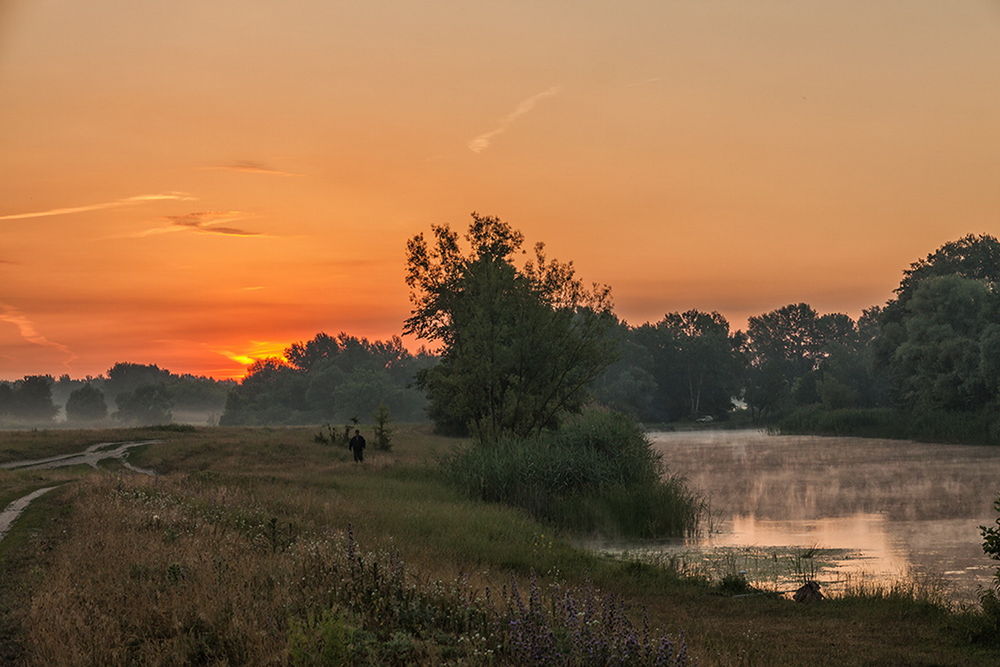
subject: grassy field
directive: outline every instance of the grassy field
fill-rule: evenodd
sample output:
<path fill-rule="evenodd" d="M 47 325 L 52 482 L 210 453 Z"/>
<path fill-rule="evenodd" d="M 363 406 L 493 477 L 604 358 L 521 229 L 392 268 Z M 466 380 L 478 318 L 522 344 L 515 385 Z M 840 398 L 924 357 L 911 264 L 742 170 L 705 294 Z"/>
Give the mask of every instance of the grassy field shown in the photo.
<path fill-rule="evenodd" d="M 675 659 L 683 635 L 689 655 L 701 664 L 998 664 L 1000 650 L 967 643 L 970 617 L 904 596 L 863 595 L 806 606 L 764 596 L 732 597 L 712 582 L 685 579 L 669 569 L 601 557 L 572 546 L 572 540 L 513 508 L 469 500 L 444 483 L 434 461 L 462 442 L 432 435 L 426 427 L 402 426 L 390 453 L 370 450 L 364 465 L 351 462 L 348 450 L 314 443 L 314 428 L 201 428 L 190 432 L 149 430 L 0 432 L 0 462 L 75 452 L 95 442 L 152 439 L 164 441 L 132 452 L 128 461 L 162 473 L 156 479 L 124 472 L 115 464 L 101 470 L 0 471 L 0 501 L 6 502 L 35 488 L 64 482 L 25 512 L 0 548 L 0 661 L 34 664 L 337 663 L 423 664 L 524 662 L 519 642 L 542 641 L 524 636 L 498 646 L 496 618 L 510 619 L 511 586 L 536 593 L 542 607 L 516 619 L 553 628 L 560 641 L 571 642 L 583 630 L 553 617 L 566 600 L 596 599 L 612 617 L 616 611 L 608 596 L 619 596 L 635 629 L 647 620 L 652 632 L 669 636 Z"/>

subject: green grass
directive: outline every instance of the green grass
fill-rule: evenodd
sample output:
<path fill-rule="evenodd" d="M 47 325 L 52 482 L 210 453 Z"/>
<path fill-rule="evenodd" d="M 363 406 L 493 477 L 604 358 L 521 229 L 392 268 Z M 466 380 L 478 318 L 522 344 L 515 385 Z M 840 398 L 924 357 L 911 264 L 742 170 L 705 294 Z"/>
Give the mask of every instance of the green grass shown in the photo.
<path fill-rule="evenodd" d="M 704 579 L 685 579 L 674 569 L 607 557 L 573 546 L 576 538 L 537 520 L 525 510 L 473 499 L 448 484 L 436 467 L 437 457 L 467 445 L 464 441 L 434 436 L 428 427 L 402 425 L 389 454 L 369 450 L 365 464 L 353 464 L 346 450 L 313 443 L 314 429 L 200 428 L 193 432 L 157 433 L 164 441 L 133 452 L 129 461 L 167 474 L 163 481 L 200 497 L 239 500 L 263 516 L 271 516 L 291 535 L 352 527 L 360 543 L 371 549 L 393 548 L 425 580 L 465 575 L 472 585 L 501 587 L 513 577 L 525 581 L 534 574 L 542 585 L 589 585 L 623 596 L 629 604 L 646 607 L 652 625 L 672 633 L 685 632 L 693 654 L 703 664 L 819 664 L 835 658 L 839 664 L 997 664 L 1000 654 L 995 648 L 970 644 L 961 631 L 963 615 L 909 596 L 859 595 L 816 605 L 798 605 L 764 596 L 735 599 Z M 46 550 L 59 551 L 62 538 L 57 530 L 43 542 L 30 538 L 54 527 L 45 517 L 72 510 L 60 503 L 76 489 L 108 476 L 107 472 L 87 471 L 66 477 L 77 481 L 33 504 L 16 525 L 21 536 L 3 544 L 0 561 L 2 579 L 22 592 L 18 604 L 23 604 L 46 571 Z M 80 432 L 52 432 L 30 435 L 15 446 L 72 452 L 94 442 L 133 439 L 134 430 L 95 434 Z M 58 473 L 45 471 L 32 481 L 27 471 L 0 476 L 0 493 L 15 493 L 14 484 L 43 486 Z M 5 631 L 15 643 L 22 629 L 10 625 L 9 614 Z M 9 434 L 0 434 L 0 452 L 10 449 Z"/>
<path fill-rule="evenodd" d="M 15 461 L 39 459 L 80 452 L 91 445 L 107 442 L 118 442 L 136 440 L 157 439 L 163 436 L 163 432 L 147 428 L 134 429 L 41 429 L 22 431 L 0 430 L 0 463 Z"/>

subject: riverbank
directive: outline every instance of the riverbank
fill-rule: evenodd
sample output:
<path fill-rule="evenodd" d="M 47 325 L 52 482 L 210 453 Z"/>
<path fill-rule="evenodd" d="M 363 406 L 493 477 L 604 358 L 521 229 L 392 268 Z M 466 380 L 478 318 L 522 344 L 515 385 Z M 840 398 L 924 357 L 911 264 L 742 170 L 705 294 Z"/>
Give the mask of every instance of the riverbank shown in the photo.
<path fill-rule="evenodd" d="M 680 645 L 682 634 L 689 654 L 702 664 L 818 664 L 834 659 L 841 664 L 996 664 L 1000 653 L 968 644 L 961 630 L 967 618 L 937 606 L 908 599 L 857 597 L 806 606 L 764 596 L 735 598 L 710 581 L 684 579 L 671 569 L 607 558 L 572 546 L 569 541 L 516 509 L 469 500 L 443 482 L 435 459 L 463 443 L 433 435 L 424 427 L 400 427 L 391 454 L 371 451 L 364 465 L 351 463 L 347 451 L 316 444 L 309 429 L 206 429 L 160 436 L 167 442 L 132 451 L 133 463 L 162 473 L 156 479 L 97 471 L 37 501 L 65 508 L 60 516 L 44 515 L 45 505 L 32 506 L 14 526 L 9 538 L 17 536 L 17 554 L 2 556 L 5 579 L 21 582 L 27 614 L 5 628 L 28 663 L 98 655 L 111 664 L 146 655 L 177 659 L 240 657 L 257 663 L 266 653 L 282 662 L 340 641 L 393 662 L 489 662 L 473 633 L 434 633 L 409 620 L 394 627 L 374 627 L 357 607 L 295 578 L 321 576 L 320 564 L 302 569 L 303 548 L 331 549 L 350 532 L 363 553 L 398 555 L 419 595 L 431 595 L 438 587 L 481 600 L 488 587 L 495 604 L 513 581 L 527 595 L 533 583 L 541 596 L 569 590 L 619 595 L 638 629 L 645 609 L 650 627 Z M 81 433 L 75 446 L 60 432 L 17 444 L 0 440 L 4 460 L 41 457 L 26 451 L 39 444 L 46 454 L 77 451 L 94 442 Z M 120 432 L 114 441 L 141 437 Z M 3 472 L 0 486 L 14 473 Z M 323 614 L 334 608 L 337 620 Z"/>
<path fill-rule="evenodd" d="M 923 442 L 954 444 L 1000 445 L 1000 418 L 991 411 L 975 412 L 907 411 L 890 408 L 871 408 L 827 409 L 820 406 L 807 406 L 796 410 L 769 423 L 768 428 L 777 433 L 823 435 L 912 440 Z"/>

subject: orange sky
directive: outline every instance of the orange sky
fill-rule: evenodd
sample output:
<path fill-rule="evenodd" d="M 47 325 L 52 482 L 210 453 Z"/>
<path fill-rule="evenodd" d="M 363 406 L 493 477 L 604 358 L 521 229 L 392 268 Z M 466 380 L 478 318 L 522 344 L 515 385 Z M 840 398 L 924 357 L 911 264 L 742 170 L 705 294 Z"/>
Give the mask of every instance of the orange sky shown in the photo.
<path fill-rule="evenodd" d="M 98 374 L 118 360 L 154 362 L 177 372 L 238 376 L 242 362 L 323 330 L 381 337 L 398 333 L 409 306 L 402 278 L 404 240 L 436 221 L 464 225 L 470 211 L 499 215 L 577 266 L 583 277 L 612 284 L 619 313 L 636 324 L 682 308 L 718 309 L 741 327 L 746 316 L 804 299 L 823 311 L 850 312 L 886 300 L 907 263 L 963 233 L 1000 232 L 1000 3 L 985 0 L 811 1 L 403 1 L 151 0 L 0 0 L 0 379 L 36 372 Z"/>

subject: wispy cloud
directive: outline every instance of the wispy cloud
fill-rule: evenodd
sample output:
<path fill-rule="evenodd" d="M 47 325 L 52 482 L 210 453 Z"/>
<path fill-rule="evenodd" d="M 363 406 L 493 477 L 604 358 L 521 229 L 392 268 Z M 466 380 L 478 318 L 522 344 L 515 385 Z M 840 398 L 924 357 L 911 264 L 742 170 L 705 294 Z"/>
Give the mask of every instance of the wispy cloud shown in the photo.
<path fill-rule="evenodd" d="M 625 86 L 627 88 L 631 88 L 644 86 L 653 84 L 661 82 L 663 80 L 659 77 L 651 77 L 646 79 L 630 83 Z"/>
<path fill-rule="evenodd" d="M 163 217 L 169 224 L 144 230 L 127 236 L 127 238 L 143 238 L 156 235 L 188 231 L 209 234 L 244 237 L 264 237 L 268 235 L 231 226 L 227 224 L 250 217 L 247 213 L 235 210 L 225 211 L 206 211 L 192 212 L 187 214 Z"/>
<path fill-rule="evenodd" d="M 17 309 L 5 304 L 0 304 L 0 321 L 12 324 L 17 328 L 21 338 L 30 343 L 41 346 L 53 348 L 63 353 L 66 357 L 63 363 L 68 364 L 78 357 L 68 347 L 62 344 L 48 339 L 37 330 L 33 322 L 25 315 Z"/>
<path fill-rule="evenodd" d="M 494 138 L 504 132 L 518 119 L 533 110 L 540 101 L 546 98 L 555 96 L 561 92 L 561 86 L 554 86 L 522 101 L 516 106 L 514 110 L 501 119 L 498 125 L 493 129 L 477 136 L 468 142 L 467 146 L 473 153 L 480 153 L 488 148 Z"/>
<path fill-rule="evenodd" d="M 263 175 L 284 176 L 301 176 L 302 174 L 280 170 L 259 162 L 253 161 L 237 161 L 235 162 L 201 167 L 201 169 L 210 170 L 231 171 Z"/>
<path fill-rule="evenodd" d="M 238 236 L 262 236 L 259 232 L 249 231 L 234 227 L 224 225 L 224 223 L 232 222 L 246 218 L 246 214 L 240 211 L 205 211 L 189 213 L 181 216 L 165 216 L 175 226 L 190 229 L 202 233 Z"/>
<path fill-rule="evenodd" d="M 106 202 L 81 206 L 51 209 L 40 211 L 3 215 L 0 220 L 12 220 L 56 216 L 114 208 L 140 204 L 145 202 L 171 200 L 176 201 L 189 201 L 197 199 L 186 192 L 167 192 L 161 193 L 138 195 Z"/>

